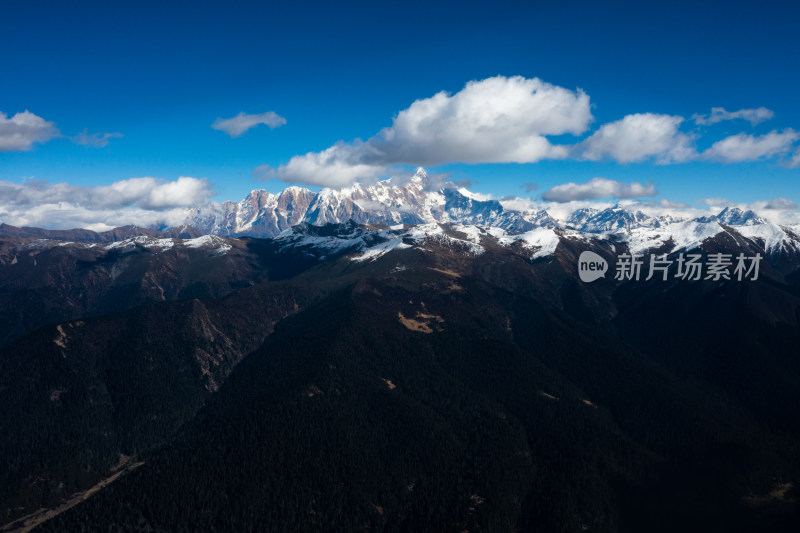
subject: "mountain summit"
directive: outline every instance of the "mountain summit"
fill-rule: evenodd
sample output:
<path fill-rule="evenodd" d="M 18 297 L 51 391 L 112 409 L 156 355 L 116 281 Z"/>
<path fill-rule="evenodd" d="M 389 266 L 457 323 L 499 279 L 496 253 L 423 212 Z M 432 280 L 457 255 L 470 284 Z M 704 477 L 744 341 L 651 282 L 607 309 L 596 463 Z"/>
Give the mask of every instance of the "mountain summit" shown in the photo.
<path fill-rule="evenodd" d="M 717 215 L 709 217 L 701 217 L 695 220 L 702 222 L 708 222 L 715 221 L 728 226 L 751 226 L 763 224 L 768 222 L 751 210 L 744 211 L 735 207 L 726 207 Z"/>

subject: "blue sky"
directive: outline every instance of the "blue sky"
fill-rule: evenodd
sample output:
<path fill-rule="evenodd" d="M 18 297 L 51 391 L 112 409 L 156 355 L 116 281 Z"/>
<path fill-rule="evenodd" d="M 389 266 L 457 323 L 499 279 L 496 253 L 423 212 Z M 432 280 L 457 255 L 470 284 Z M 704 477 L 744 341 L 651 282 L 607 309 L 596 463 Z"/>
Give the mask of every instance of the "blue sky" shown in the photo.
<path fill-rule="evenodd" d="M 295 156 L 323 151 L 343 141 L 337 152 L 349 165 L 374 159 L 351 142 L 374 137 L 417 100 L 430 98 L 444 90 L 455 98 L 468 84 L 499 76 L 506 80 L 538 80 L 574 95 L 587 94 L 590 117 L 581 133 L 552 131 L 544 136 L 551 145 L 580 145 L 604 126 L 635 114 L 683 118 L 672 134 L 687 135 L 693 154 L 664 159 L 663 152 L 625 160 L 625 135 L 615 137 L 556 156 L 531 157 L 531 162 L 487 162 L 510 159 L 507 154 L 487 153 L 483 160 L 461 164 L 459 151 L 446 151 L 427 169 L 473 181 L 472 190 L 496 196 L 519 195 L 537 200 L 553 187 L 569 183 L 582 184 L 596 177 L 623 183 L 652 183 L 658 198 L 691 204 L 712 196 L 744 204 L 780 197 L 800 204 L 800 167 L 791 168 L 800 129 L 797 58 L 800 46 L 796 23 L 800 9 L 787 2 L 437 2 L 254 3 L 208 2 L 87 2 L 77 8 L 64 2 L 3 2 L 0 16 L 5 22 L 0 36 L 0 109 L 7 121 L 27 110 L 48 125 L 39 142 L 2 142 L 14 124 L 0 124 L 0 179 L 7 187 L 32 182 L 98 188 L 131 178 L 152 177 L 162 184 L 186 176 L 206 180 L 200 199 L 213 187 L 216 200 L 238 200 L 255 187 L 277 192 L 289 183 L 340 186 L 359 172 L 326 180 L 326 169 L 314 167 L 314 178 L 285 166 Z M 370 167 L 369 177 L 396 173 L 423 163 L 407 142 L 425 142 L 425 135 L 396 146 L 383 142 L 375 145 L 392 153 Z M 271 111 L 285 119 L 285 125 L 258 125 L 235 137 L 211 126 L 216 119 Z M 709 114 L 715 106 L 731 112 L 764 108 L 772 113 L 768 120 L 729 119 L 702 126 L 692 116 Z M 742 133 L 740 141 L 712 154 L 706 151 L 716 142 Z M 522 183 L 537 183 L 535 192 L 525 192 Z M 466 109 L 483 109 L 472 99 Z M 503 130 L 499 124 L 485 138 Z"/>

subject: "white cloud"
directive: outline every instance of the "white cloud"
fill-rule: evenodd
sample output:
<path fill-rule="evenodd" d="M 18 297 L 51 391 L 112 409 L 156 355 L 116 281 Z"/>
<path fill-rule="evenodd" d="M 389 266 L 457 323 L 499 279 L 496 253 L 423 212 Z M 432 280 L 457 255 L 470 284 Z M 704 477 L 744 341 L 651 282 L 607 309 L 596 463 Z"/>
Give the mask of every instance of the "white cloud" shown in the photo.
<path fill-rule="evenodd" d="M 177 207 L 192 207 L 207 202 L 215 193 L 208 180 L 189 177 L 180 177 L 176 180 L 170 181 L 149 177 L 133 178 L 116 182 L 109 186 L 95 188 L 92 200 L 110 201 L 122 206 L 134 204 L 146 209 L 156 210 Z"/>
<path fill-rule="evenodd" d="M 730 112 L 721 107 L 713 107 L 709 115 L 703 115 L 697 114 L 692 117 L 698 125 L 711 125 L 723 121 L 740 119 L 749 121 L 752 125 L 756 125 L 774 117 L 774 112 L 768 108 L 762 107 L 745 109 L 741 109 L 737 111 Z"/>
<path fill-rule="evenodd" d="M 710 207 L 726 207 L 735 206 L 736 204 L 724 198 L 718 197 L 709 197 L 711 198 L 700 199 L 697 203 L 702 205 L 706 205 Z"/>
<path fill-rule="evenodd" d="M 5 113 L 0 112 L 0 151 L 26 151 L 31 149 L 34 143 L 43 143 L 59 135 L 58 130 L 53 122 L 48 121 L 26 110 L 16 114 L 9 119 Z"/>
<path fill-rule="evenodd" d="M 792 155 L 791 159 L 785 163 L 785 167 L 786 166 L 790 168 L 795 168 L 800 167 L 800 149 L 797 149 Z"/>
<path fill-rule="evenodd" d="M 369 181 L 385 175 L 390 167 L 402 165 L 433 166 L 450 163 L 530 163 L 547 159 L 612 160 L 622 164 L 649 161 L 659 164 L 681 163 L 701 158 L 694 144 L 699 133 L 680 131 L 686 121 L 683 116 L 652 113 L 629 114 L 616 121 L 604 124 L 581 142 L 574 144 L 553 144 L 551 137 L 565 134 L 582 135 L 593 121 L 589 96 L 580 89 L 570 90 L 533 78 L 498 76 L 468 83 L 454 95 L 444 91 L 414 102 L 395 116 L 391 125 L 365 141 L 339 142 L 324 150 L 294 156 L 287 162 L 276 167 L 264 165 L 254 170 L 257 177 L 322 186 L 340 187 L 358 180 Z M 725 120 L 746 120 L 755 125 L 774 116 L 774 112 L 764 107 L 728 111 L 721 107 L 714 107 L 708 115 L 693 115 L 696 124 L 713 124 Z M 704 156 L 727 162 L 747 161 L 732 154 L 738 147 L 728 145 L 747 143 L 747 139 L 741 137 L 719 142 Z M 800 166 L 800 150 L 785 164 L 791 167 Z M 764 138 L 758 142 L 765 148 L 774 139 Z"/>
<path fill-rule="evenodd" d="M 120 133 L 95 133 L 89 134 L 88 129 L 84 129 L 83 131 L 72 137 L 69 139 L 76 144 L 94 148 L 99 148 L 107 146 L 109 144 L 109 140 L 113 138 L 121 138 L 124 136 Z"/>
<path fill-rule="evenodd" d="M 523 212 L 528 211 L 537 211 L 541 209 L 541 204 L 529 198 L 521 198 L 517 196 L 511 196 L 509 197 L 504 197 L 499 200 L 504 209 L 519 211 Z"/>
<path fill-rule="evenodd" d="M 568 147 L 552 144 L 545 136 L 567 134 L 578 135 L 586 131 L 592 119 L 588 95 L 580 90 L 572 91 L 532 78 L 498 76 L 478 81 L 471 81 L 460 91 L 452 95 L 443 91 L 429 98 L 418 100 L 397 114 L 392 125 L 366 141 L 340 142 L 323 151 L 296 156 L 277 168 L 259 167 L 259 172 L 265 177 L 315 185 L 340 186 L 358 179 L 369 179 L 381 175 L 391 165 L 436 165 L 454 162 L 473 163 L 532 162 L 544 159 L 560 159 L 568 156 Z"/>
<path fill-rule="evenodd" d="M 0 204 L 0 221 L 14 226 L 43 227 L 49 229 L 64 229 L 83 228 L 98 231 L 103 231 L 126 225 L 133 225 L 144 227 L 178 226 L 185 221 L 186 213 L 186 208 L 177 208 L 161 211 L 156 211 L 137 208 L 115 209 L 94 209 L 71 204 L 46 204 L 34 206 L 25 210 L 8 210 L 7 206 Z"/>
<path fill-rule="evenodd" d="M 764 209 L 785 210 L 795 210 L 798 208 L 798 204 L 791 200 L 784 198 L 780 197 L 767 200 L 764 204 Z"/>
<path fill-rule="evenodd" d="M 589 181 L 581 184 L 569 183 L 555 186 L 542 193 L 542 198 L 546 201 L 557 202 L 561 203 L 565 202 L 604 198 L 615 198 L 620 199 L 653 196 L 657 194 L 655 187 L 652 183 L 641 184 L 634 182 L 628 184 L 621 182 L 600 177 L 596 177 Z"/>
<path fill-rule="evenodd" d="M 238 137 L 248 130 L 258 125 L 263 124 L 272 129 L 279 127 L 286 124 L 286 119 L 272 111 L 268 111 L 260 114 L 248 114 L 241 112 L 234 117 L 226 119 L 217 118 L 211 126 L 214 129 L 222 131 L 233 137 Z"/>
<path fill-rule="evenodd" d="M 340 142 L 320 152 L 310 152 L 304 155 L 292 157 L 289 162 L 275 169 L 265 165 L 256 168 L 254 172 L 256 177 L 266 179 L 276 178 L 288 182 L 295 182 L 326 187 L 343 187 L 357 180 L 368 181 L 378 177 L 386 170 L 386 165 L 372 164 L 367 161 L 377 156 L 374 149 L 365 143 L 357 141 L 351 144 Z"/>
<path fill-rule="evenodd" d="M 658 163 L 684 162 L 695 156 L 696 152 L 692 145 L 692 137 L 679 131 L 679 127 L 684 120 L 684 117 L 649 113 L 628 115 L 617 121 L 606 124 L 576 147 L 579 158 L 595 161 L 610 158 L 622 163 L 637 162 L 652 158 Z"/>
<path fill-rule="evenodd" d="M 592 119 L 588 95 L 579 90 L 575 92 L 535 79 L 498 77 L 467 83 L 464 89 L 453 95 L 441 92 L 430 98 L 418 100 L 396 116 L 391 127 L 383 130 L 371 142 L 389 157 L 389 163 L 435 165 L 450 162 L 480 163 L 493 162 L 530 162 L 553 157 L 560 158 L 566 155 L 564 148 L 551 145 L 544 136 L 570 133 L 576 135 L 585 132 Z"/>
<path fill-rule="evenodd" d="M 160 222 L 179 223 L 185 215 L 185 208 L 206 204 L 214 194 L 211 184 L 205 179 L 182 177 L 172 181 L 149 177 L 143 177 L 118 181 L 106 186 L 87 187 L 61 183 L 53 184 L 43 181 L 29 181 L 20 184 L 7 181 L 0 181 L 0 221 L 13 225 L 41 226 L 49 228 L 98 227 L 107 228 L 128 224 L 150 225 Z"/>
<path fill-rule="evenodd" d="M 800 137 L 800 133 L 790 129 L 786 129 L 781 132 L 774 130 L 767 134 L 757 136 L 741 133 L 726 138 L 716 142 L 703 153 L 704 157 L 726 163 L 736 163 L 767 158 L 790 151 L 793 145 Z"/>

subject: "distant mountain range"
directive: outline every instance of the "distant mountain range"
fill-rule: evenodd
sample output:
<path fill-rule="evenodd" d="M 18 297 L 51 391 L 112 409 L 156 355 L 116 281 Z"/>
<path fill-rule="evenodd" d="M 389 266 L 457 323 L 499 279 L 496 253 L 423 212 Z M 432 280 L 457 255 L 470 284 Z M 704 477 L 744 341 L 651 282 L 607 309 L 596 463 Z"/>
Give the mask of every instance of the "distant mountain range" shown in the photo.
<path fill-rule="evenodd" d="M 226 236 L 240 236 L 271 237 L 290 227 L 304 222 L 316 225 L 353 221 L 362 224 L 411 225 L 438 222 L 489 225 L 511 230 L 523 231 L 542 226 L 556 227 L 558 223 L 546 213 L 523 213 L 505 210 L 497 200 L 481 201 L 476 199 L 468 191 L 449 185 L 439 188 L 433 187 L 425 171 L 421 167 L 407 183 L 397 184 L 390 179 L 366 186 L 359 184 L 337 190 L 326 188 L 317 193 L 298 187 L 289 187 L 277 195 L 261 190 L 254 190 L 241 202 L 226 202 L 192 209 L 184 222 L 203 232 Z"/>
<path fill-rule="evenodd" d="M 557 220 L 545 210 L 521 211 L 506 209 L 498 200 L 481 200 L 468 190 L 449 183 L 437 185 L 432 182 L 421 167 L 406 183 L 391 179 L 369 185 L 356 184 L 340 189 L 325 188 L 318 193 L 300 187 L 289 187 L 277 194 L 255 189 L 243 201 L 218 203 L 191 209 L 184 222 L 203 233 L 230 236 L 272 237 L 301 222 L 316 225 L 353 221 L 360 224 L 411 225 L 434 223 L 454 223 L 498 227 L 508 231 L 522 232 L 537 228 L 568 228 L 590 233 L 602 233 L 642 227 L 659 228 L 684 220 L 677 217 L 667 216 L 652 217 L 639 210 L 631 211 L 619 206 L 605 209 L 583 208 L 575 210 L 563 221 Z M 762 224 L 767 221 L 750 210 L 746 211 L 735 208 L 725 208 L 719 215 L 694 219 L 699 222 L 716 222 L 730 226 L 746 226 Z"/>

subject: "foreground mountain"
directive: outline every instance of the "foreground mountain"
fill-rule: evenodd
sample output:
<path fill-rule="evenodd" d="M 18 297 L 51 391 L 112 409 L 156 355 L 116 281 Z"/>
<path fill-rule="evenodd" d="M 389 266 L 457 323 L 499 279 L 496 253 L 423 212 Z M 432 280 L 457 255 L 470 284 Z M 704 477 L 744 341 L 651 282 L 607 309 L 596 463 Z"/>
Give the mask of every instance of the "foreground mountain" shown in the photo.
<path fill-rule="evenodd" d="M 0 327 L 0 346 L 45 325 L 130 309 L 145 302 L 207 297 L 221 297 L 238 288 L 251 285 L 263 279 L 280 274 L 281 265 L 270 266 L 257 248 L 248 246 L 248 241 L 231 240 L 209 235 L 192 238 L 172 238 L 168 234 L 122 228 L 101 234 L 73 231 L 53 232 L 31 228 L 11 232 L 4 226 L 5 234 L 0 234 Z M 185 230 L 181 235 L 188 236 L 196 234 L 196 230 Z"/>
<path fill-rule="evenodd" d="M 39 526 L 42 531 L 314 530 L 455 531 L 794 531 L 799 519 L 796 488 L 800 478 L 800 368 L 796 348 L 800 340 L 800 239 L 791 228 L 769 224 L 735 227 L 717 222 L 684 222 L 597 234 L 555 227 L 515 233 L 491 226 L 425 224 L 406 227 L 300 224 L 270 240 L 218 238 L 205 256 L 218 259 L 240 252 L 260 279 L 223 295 L 149 302 L 118 313 L 45 326 L 0 350 L 0 400 L 5 409 L 0 436 L 0 453 L 5 459 L 0 496 L 8 522 L 114 474 L 127 464 L 142 464 L 78 505 Z M 707 263 L 713 254 L 762 256 L 758 278 L 679 280 L 674 263 L 667 279 L 613 279 L 620 255 L 631 252 L 644 255 L 698 253 Z M 589 284 L 578 279 L 578 256 L 590 250 L 609 263 L 610 274 Z M 116 243 L 151 257 L 153 269 L 166 254 L 140 238 Z M 227 260 L 202 262 L 206 277 L 226 268 Z"/>

